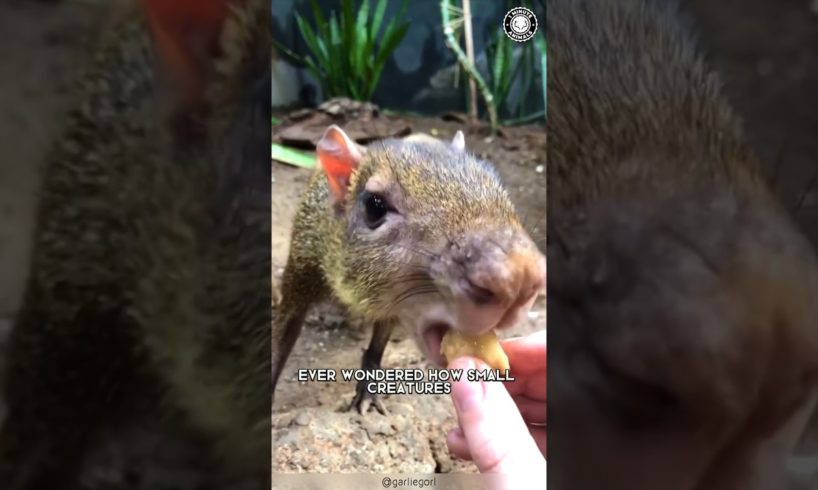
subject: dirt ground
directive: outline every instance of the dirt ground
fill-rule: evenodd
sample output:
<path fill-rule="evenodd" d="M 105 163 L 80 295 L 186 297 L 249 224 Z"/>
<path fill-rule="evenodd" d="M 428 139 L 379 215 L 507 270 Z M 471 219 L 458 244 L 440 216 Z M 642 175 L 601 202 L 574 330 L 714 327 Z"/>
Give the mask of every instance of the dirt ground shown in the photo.
<path fill-rule="evenodd" d="M 724 0 L 719 2 L 690 0 L 693 24 L 702 31 L 702 42 L 725 79 L 727 93 L 746 122 L 749 141 L 756 148 L 783 201 L 802 210 L 796 215 L 814 239 L 818 237 L 818 197 L 814 189 L 807 192 L 818 165 L 818 70 L 818 19 L 806 0 Z M 84 48 L 107 18 L 109 2 L 70 1 L 55 5 L 21 0 L 0 3 L 0 58 L 4 59 L 0 67 L 0 145 L 3 149 L 0 171 L 0 358 L 3 333 L 8 330 L 19 301 L 25 274 L 42 158 L 69 102 L 66 87 L 87 58 Z M 295 367 L 356 367 L 370 334 L 358 325 L 346 325 L 340 312 L 325 306 L 311 316 L 282 379 L 273 414 L 273 440 L 278 450 L 272 464 L 279 471 L 332 470 L 357 471 L 474 471 L 470 465 L 451 460 L 441 437 L 454 423 L 448 398 L 397 396 L 386 400 L 391 416 L 362 416 L 333 411 L 349 402 L 353 392 L 351 384 L 298 384 L 291 378 Z M 545 201 L 540 189 L 545 176 L 535 171 L 543 156 L 528 128 L 488 142 L 483 134 L 467 134 L 468 147 L 495 160 L 534 236 L 542 238 Z M 289 223 L 308 172 L 276 164 L 273 169 L 274 209 L 281 223 L 273 237 L 274 272 L 280 270 L 287 250 Z M 413 367 L 426 365 L 410 341 L 398 338 L 387 348 L 384 367 Z M 450 137 L 457 125 L 429 119 L 412 121 L 414 129 L 429 132 L 435 127 L 441 137 Z M 541 328 L 545 324 L 540 302 L 524 329 Z M 110 450 L 107 458 L 122 458 L 122 454 Z M 144 450 L 148 454 L 155 450 L 155 443 Z"/>

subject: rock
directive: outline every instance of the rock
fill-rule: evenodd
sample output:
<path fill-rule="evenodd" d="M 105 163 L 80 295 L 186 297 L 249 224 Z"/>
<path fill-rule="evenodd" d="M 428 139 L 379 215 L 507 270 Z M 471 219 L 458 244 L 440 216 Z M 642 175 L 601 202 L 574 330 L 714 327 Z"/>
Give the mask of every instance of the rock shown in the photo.
<path fill-rule="evenodd" d="M 361 425 L 367 432 L 371 438 L 376 435 L 388 435 L 393 434 L 395 430 L 392 425 L 389 419 L 385 417 L 378 417 L 373 414 L 372 416 L 366 416 L 362 421 Z"/>
<path fill-rule="evenodd" d="M 311 418 L 309 414 L 305 412 L 301 412 L 303 413 L 298 414 L 293 421 L 296 424 L 302 426 L 306 426 L 310 424 L 311 420 Z"/>

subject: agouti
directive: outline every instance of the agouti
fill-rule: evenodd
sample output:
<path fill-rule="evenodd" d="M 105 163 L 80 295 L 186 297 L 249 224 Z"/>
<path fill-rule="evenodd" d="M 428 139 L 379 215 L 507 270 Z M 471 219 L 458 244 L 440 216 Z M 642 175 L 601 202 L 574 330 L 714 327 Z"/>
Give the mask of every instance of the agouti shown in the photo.
<path fill-rule="evenodd" d="M 523 228 L 494 168 L 466 151 L 463 133 L 458 132 L 450 144 L 423 134 L 377 142 L 365 148 L 355 143 L 338 126 L 331 126 L 316 147 L 320 167 L 312 177 L 293 225 L 290 253 L 282 281 L 280 311 L 273 328 L 273 382 L 274 386 L 299 334 L 308 308 L 317 301 L 331 296 L 374 325 L 372 340 L 362 359 L 362 369 L 379 369 L 386 344 L 395 325 L 403 325 L 429 359 L 441 366 L 446 365 L 440 353 L 442 336 L 450 329 L 473 336 L 513 326 L 543 288 L 545 280 L 545 260 Z M 350 408 L 356 407 L 364 414 L 372 404 L 383 414 L 384 405 L 360 383 Z"/>
<path fill-rule="evenodd" d="M 96 53 L 94 64 L 79 85 L 78 104 L 66 119 L 65 130 L 47 157 L 30 277 L 23 305 L 9 339 L 4 395 L 9 410 L 0 432 L 0 486 L 5 490 L 75 488 L 87 448 L 95 443 L 103 428 L 115 430 L 141 418 L 179 420 L 212 448 L 214 475 L 227 467 L 262 476 L 269 472 L 270 358 L 270 98 L 270 7 L 267 1 L 230 2 L 218 0 L 141 0 L 141 8 L 113 28 Z"/>
<path fill-rule="evenodd" d="M 818 278 L 814 251 L 765 186 L 754 157 L 742 137 L 739 121 L 720 92 L 719 81 L 697 52 L 690 36 L 680 25 L 675 3 L 640 0 L 552 0 L 547 3 L 549 48 L 548 111 L 548 222 L 547 226 L 549 354 L 549 487 L 561 489 L 719 490 L 784 489 L 784 461 L 815 402 L 818 373 Z"/>

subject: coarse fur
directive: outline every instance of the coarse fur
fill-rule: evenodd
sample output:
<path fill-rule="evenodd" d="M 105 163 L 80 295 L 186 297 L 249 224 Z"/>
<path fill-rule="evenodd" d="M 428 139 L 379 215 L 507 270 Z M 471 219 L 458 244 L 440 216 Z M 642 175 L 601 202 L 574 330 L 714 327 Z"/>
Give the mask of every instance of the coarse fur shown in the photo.
<path fill-rule="evenodd" d="M 417 235 L 415 242 L 421 251 L 428 244 L 441 242 L 471 226 L 479 219 L 487 226 L 520 226 L 513 208 L 494 168 L 468 154 L 449 149 L 448 145 L 386 140 L 369 149 L 368 155 L 350 181 L 351 195 L 359 196 L 367 181 L 377 173 L 379 179 L 399 185 L 401 197 L 418 219 L 414 228 L 403 233 Z M 307 241 L 316 243 L 322 271 L 332 291 L 354 313 L 371 321 L 388 317 L 391 298 L 383 294 L 419 252 L 408 245 L 387 250 L 379 243 L 370 244 L 354 235 L 354 224 L 338 220 L 326 212 L 328 200 L 326 178 L 320 171 L 313 179 L 307 193 L 307 204 L 298 215 L 294 227 L 312 235 Z M 359 202 L 348 200 L 344 215 L 352 215 Z M 299 220 L 303 218 L 317 220 L 309 226 Z"/>
<path fill-rule="evenodd" d="M 68 115 L 64 131 L 47 158 L 30 277 L 22 309 L 10 338 L 5 396 L 9 409 L 0 437 L 0 479 L 5 489 L 74 488 L 84 454 L 103 427 L 120 426 L 145 417 L 182 421 L 213 448 L 218 467 L 240 467 L 263 475 L 269 469 L 270 216 L 268 143 L 269 139 L 269 3 L 249 2 L 231 7 L 218 35 L 218 56 L 207 69 L 206 89 L 193 112 L 169 114 L 175 95 L 161 72 L 144 18 L 137 12 L 111 29 L 96 52 L 92 67 L 79 83 L 76 108 Z M 190 131 L 160 122 L 172 116 L 187 123 Z"/>
<path fill-rule="evenodd" d="M 458 304 L 456 284 L 482 261 L 483 278 L 494 278 L 494 292 L 500 297 L 505 285 L 512 286 L 508 299 L 520 293 L 526 302 L 535 291 L 517 292 L 516 288 L 543 287 L 542 257 L 528 237 L 494 168 L 463 149 L 462 132 L 449 144 L 426 135 L 380 141 L 360 150 L 363 154 L 342 193 L 347 197 L 336 207 L 327 171 L 320 167 L 312 177 L 294 221 L 290 253 L 283 278 L 279 317 L 273 327 L 273 382 L 275 386 L 311 304 L 332 296 L 352 312 L 375 326 L 374 336 L 361 364 L 365 369 L 377 368 L 393 326 L 401 323 L 432 360 L 441 355 L 424 340 L 424 332 L 434 318 L 462 331 L 471 327 L 456 319 L 453 305 Z M 384 196 L 396 212 L 387 214 L 385 225 L 370 231 L 364 223 L 364 197 L 373 191 Z M 371 397 L 359 386 L 353 405 L 366 412 Z M 513 315 L 492 324 L 496 329 L 511 326 L 517 318 Z M 464 263 L 457 257 L 462 249 L 468 258 Z M 522 304 L 508 306 L 516 315 Z"/>
<path fill-rule="evenodd" d="M 548 279 L 549 345 L 549 447 L 553 449 L 549 467 L 553 484 L 565 489 L 632 488 L 672 490 L 783 489 L 783 461 L 814 402 L 818 377 L 818 274 L 813 250 L 765 186 L 755 158 L 743 140 L 740 123 L 720 92 L 718 77 L 703 61 L 690 34 L 680 27 L 675 3 L 640 0 L 553 0 L 548 2 L 549 72 L 549 153 Z"/>

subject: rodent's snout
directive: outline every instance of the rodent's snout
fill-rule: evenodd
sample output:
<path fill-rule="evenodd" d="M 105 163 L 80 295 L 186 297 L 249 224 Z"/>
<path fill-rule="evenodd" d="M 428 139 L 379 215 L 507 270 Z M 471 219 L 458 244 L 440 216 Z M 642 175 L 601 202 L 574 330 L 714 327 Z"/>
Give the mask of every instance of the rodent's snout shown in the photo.
<path fill-rule="evenodd" d="M 528 309 L 540 291 L 544 288 L 546 272 L 545 259 L 527 235 L 517 231 L 505 230 L 498 233 L 484 232 L 467 234 L 451 241 L 439 262 L 432 267 L 433 274 L 439 287 L 444 290 L 454 303 L 457 319 L 456 329 L 475 334 L 483 333 L 489 330 L 506 328 L 515 324 Z"/>

